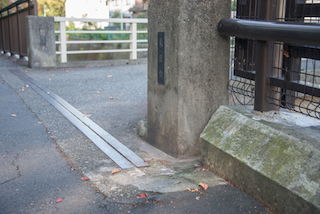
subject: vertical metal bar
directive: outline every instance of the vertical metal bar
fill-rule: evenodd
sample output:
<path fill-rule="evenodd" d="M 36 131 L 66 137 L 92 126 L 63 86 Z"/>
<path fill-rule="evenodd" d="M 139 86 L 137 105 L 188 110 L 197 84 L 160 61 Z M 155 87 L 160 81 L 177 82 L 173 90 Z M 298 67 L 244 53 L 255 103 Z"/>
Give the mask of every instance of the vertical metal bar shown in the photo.
<path fill-rule="evenodd" d="M 19 16 L 19 11 L 18 4 L 16 7 L 17 21 L 18 38 L 18 47 L 19 55 L 21 58 L 21 40 L 20 31 Z"/>
<path fill-rule="evenodd" d="M 130 27 L 131 32 L 130 39 L 131 40 L 130 47 L 131 51 L 130 55 L 130 59 L 137 59 L 137 23 L 131 23 L 131 27 Z"/>
<path fill-rule="evenodd" d="M 7 10 L 8 22 L 8 27 L 9 41 L 9 45 L 10 55 L 12 52 L 11 37 L 11 33 L 10 22 L 10 15 L 9 17 L 10 13 L 10 9 Z"/>
<path fill-rule="evenodd" d="M 257 40 L 256 65 L 255 88 L 255 95 L 254 110 L 262 112 L 274 110 L 279 110 L 279 107 L 273 104 L 269 103 L 267 99 L 267 95 L 270 90 L 277 90 L 277 88 L 270 86 L 270 82 L 269 77 L 272 76 L 272 50 L 273 42 L 269 42 Z M 262 0 L 258 0 L 258 19 L 266 21 L 272 20 L 273 16 L 272 7 L 272 2 L 268 0 L 269 1 Z"/>
<path fill-rule="evenodd" d="M 59 25 L 60 35 L 59 34 L 60 42 L 60 46 L 61 56 L 60 54 L 61 59 L 61 63 L 66 63 L 67 61 L 67 52 L 66 35 L 66 30 L 65 21 L 60 21 Z"/>
<path fill-rule="evenodd" d="M 285 80 L 289 82 L 293 81 L 297 81 L 300 80 L 300 76 L 301 58 L 293 57 L 290 56 L 289 58 L 284 57 L 283 62 L 283 73 Z M 287 21 L 304 22 L 304 17 L 298 17 L 296 7 L 297 9 L 297 4 L 305 4 L 306 0 L 288 0 L 286 1 L 287 5 L 285 13 L 285 20 Z M 290 88 L 284 88 L 286 89 L 282 89 L 284 96 L 281 97 L 282 101 L 282 105 L 287 107 L 290 108 L 294 108 L 296 96 L 295 95 L 295 91 L 290 90 Z"/>
<path fill-rule="evenodd" d="M 28 7 L 29 15 L 31 15 L 31 7 L 30 0 L 28 0 Z"/>
<path fill-rule="evenodd" d="M 2 42 L 2 46 L 3 52 L 5 52 L 4 41 L 4 35 L 5 37 L 4 32 L 3 20 L 2 13 L 0 13 L 1 21 L 1 32 Z"/>

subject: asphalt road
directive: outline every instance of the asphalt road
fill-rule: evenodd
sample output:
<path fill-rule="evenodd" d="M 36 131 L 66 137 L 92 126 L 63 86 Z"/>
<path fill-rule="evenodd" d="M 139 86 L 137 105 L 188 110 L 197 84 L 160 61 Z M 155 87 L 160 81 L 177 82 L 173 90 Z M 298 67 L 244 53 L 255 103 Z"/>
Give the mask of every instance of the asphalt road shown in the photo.
<path fill-rule="evenodd" d="M 90 141 L 49 104 L 29 87 L 21 88 L 25 86 L 21 80 L 9 72 L 7 68 L 14 68 L 25 69 L 30 76 L 61 96 L 78 109 L 87 114 L 92 114 L 92 119 L 105 129 L 124 142 L 128 141 L 127 146 L 138 153 L 141 141 L 134 132 L 135 124 L 139 118 L 146 116 L 146 78 L 147 74 L 146 65 L 134 65 L 93 68 L 43 69 L 33 70 L 0 58 L 0 185 L 0 214 L 15 213 L 268 213 L 266 209 L 249 195 L 230 185 L 211 187 L 203 194 L 186 191 L 167 194 L 147 193 L 149 197 L 138 199 L 138 192 L 131 186 L 122 186 L 123 192 L 114 192 L 111 180 L 105 180 L 107 190 L 102 193 L 91 185 L 90 181 L 82 181 L 81 176 L 88 171 L 103 166 L 114 167 L 115 165 L 101 152 L 97 151 Z M 57 198 L 63 198 L 62 202 L 56 203 Z"/>

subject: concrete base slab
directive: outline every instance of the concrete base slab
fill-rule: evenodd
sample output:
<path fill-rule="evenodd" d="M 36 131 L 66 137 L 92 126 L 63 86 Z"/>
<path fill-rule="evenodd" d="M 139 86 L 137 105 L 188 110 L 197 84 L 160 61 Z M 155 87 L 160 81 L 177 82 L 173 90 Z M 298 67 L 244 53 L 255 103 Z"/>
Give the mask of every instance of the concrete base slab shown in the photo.
<path fill-rule="evenodd" d="M 199 160 L 186 159 L 183 162 L 179 161 L 168 161 L 165 163 L 162 161 L 154 161 L 150 162 L 150 167 L 142 168 L 135 168 L 122 170 L 122 171 L 111 176 L 111 172 L 116 168 L 108 167 L 101 167 L 95 171 L 88 172 L 86 175 L 90 180 L 102 193 L 110 191 L 110 187 L 102 182 L 101 174 L 104 174 L 103 178 L 114 184 L 111 188 L 112 191 L 116 191 L 120 189 L 124 186 L 132 186 L 140 191 L 162 193 L 168 193 L 184 191 L 188 188 L 193 189 L 199 188 L 198 184 L 202 181 L 209 185 L 211 187 L 228 184 L 224 179 L 223 179 L 211 172 L 206 172 L 201 168 L 198 170 L 194 169 L 194 164 L 199 164 Z"/>
<path fill-rule="evenodd" d="M 221 106 L 215 113 L 202 133 L 200 137 L 203 162 L 206 166 L 213 170 L 226 179 L 250 194 L 263 203 L 276 213 L 320 213 L 320 128 L 320 121 L 293 113 L 286 111 L 279 113 L 274 112 L 268 115 L 264 118 L 258 115 L 252 114 L 252 107 L 248 106 Z"/>

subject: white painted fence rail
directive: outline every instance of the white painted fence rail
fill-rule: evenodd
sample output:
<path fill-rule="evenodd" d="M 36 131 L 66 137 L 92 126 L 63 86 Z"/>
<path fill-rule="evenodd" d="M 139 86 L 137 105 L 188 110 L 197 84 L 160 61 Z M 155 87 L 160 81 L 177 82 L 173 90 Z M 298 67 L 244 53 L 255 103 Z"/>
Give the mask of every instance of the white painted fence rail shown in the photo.
<path fill-rule="evenodd" d="M 59 23 L 59 30 L 55 31 L 56 34 L 59 34 L 59 40 L 55 43 L 60 46 L 59 50 L 55 53 L 60 56 L 60 63 L 67 63 L 67 54 L 79 54 L 102 53 L 130 52 L 130 59 L 137 59 L 137 51 L 147 51 L 147 48 L 143 48 L 138 49 L 137 43 L 142 42 L 148 42 L 148 40 L 138 40 L 138 33 L 147 33 L 147 30 L 141 31 L 137 31 L 137 23 L 148 23 L 148 19 L 140 19 L 142 18 L 134 19 L 102 19 L 80 18 L 72 18 L 58 17 L 54 17 L 54 21 Z M 123 23 L 130 23 L 130 30 L 119 31 L 107 30 L 96 31 L 84 30 L 78 30 L 66 31 L 66 22 L 92 22 Z M 108 34 L 130 34 L 130 40 L 98 40 L 76 41 L 67 41 L 67 33 L 77 33 Z M 87 50 L 67 51 L 67 44 L 93 44 L 95 43 L 130 43 L 130 49 L 123 49 L 101 50 Z"/>

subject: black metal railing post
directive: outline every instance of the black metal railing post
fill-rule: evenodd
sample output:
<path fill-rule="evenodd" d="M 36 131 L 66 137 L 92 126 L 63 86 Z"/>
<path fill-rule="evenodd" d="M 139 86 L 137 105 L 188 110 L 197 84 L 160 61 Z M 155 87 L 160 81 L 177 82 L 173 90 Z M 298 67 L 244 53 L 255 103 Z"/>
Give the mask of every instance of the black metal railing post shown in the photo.
<path fill-rule="evenodd" d="M 31 0 L 28 0 L 28 7 L 29 15 L 31 15 L 31 8 L 30 5 L 31 7 L 30 1 Z"/>
<path fill-rule="evenodd" d="M 268 102 L 267 95 L 270 90 L 278 90 L 277 87 L 271 86 L 270 83 L 269 77 L 273 75 L 273 71 L 272 66 L 273 62 L 272 57 L 272 50 L 273 42 L 267 41 L 257 40 L 256 59 L 256 66 L 255 85 L 256 85 L 255 89 L 255 93 L 254 110 L 258 111 L 263 112 L 274 110 L 280 110 L 279 106 L 273 104 Z M 274 20 L 272 12 L 272 6 L 271 1 L 258 0 L 258 20 L 267 21 Z"/>
<path fill-rule="evenodd" d="M 283 60 L 283 75 L 286 81 L 290 82 L 293 81 L 299 81 L 300 79 L 300 75 L 301 59 L 302 58 L 298 57 L 288 56 L 290 57 L 284 57 Z M 286 5 L 287 5 L 285 13 L 285 20 L 287 21 L 304 23 L 304 17 L 300 17 L 297 13 L 297 8 L 298 4 L 303 5 L 305 5 L 305 0 L 286 0 Z M 282 105 L 292 109 L 295 104 L 296 97 L 295 95 L 296 93 L 288 88 L 285 89 L 281 88 L 283 96 L 281 97 L 282 101 Z M 285 45 L 288 50 L 287 51 L 291 48 L 287 45 Z"/>
<path fill-rule="evenodd" d="M 3 21 L 2 12 L 0 12 L 1 24 L 0 22 L 1 26 L 1 30 L 0 28 L 1 34 L 2 46 L 3 52 L 5 52 L 4 41 L 4 31 L 3 27 L 4 29 L 3 25 Z"/>
<path fill-rule="evenodd" d="M 19 7 L 17 4 L 16 8 L 17 22 L 18 41 L 18 47 L 19 57 L 21 57 L 21 38 L 20 31 L 19 16 Z"/>
<path fill-rule="evenodd" d="M 8 23 L 8 27 L 9 41 L 9 49 L 11 55 L 12 53 L 12 48 L 11 39 L 11 35 L 10 20 L 10 9 L 8 9 L 7 12 Z"/>

